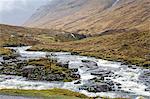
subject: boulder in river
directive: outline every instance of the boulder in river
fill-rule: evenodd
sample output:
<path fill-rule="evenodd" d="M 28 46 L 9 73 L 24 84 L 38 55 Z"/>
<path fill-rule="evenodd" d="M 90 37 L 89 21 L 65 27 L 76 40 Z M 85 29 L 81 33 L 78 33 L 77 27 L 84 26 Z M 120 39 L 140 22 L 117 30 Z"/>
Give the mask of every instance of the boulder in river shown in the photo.
<path fill-rule="evenodd" d="M 88 68 L 93 68 L 98 67 L 97 63 L 93 61 L 89 60 L 82 60 L 82 65 L 87 67 Z"/>
<path fill-rule="evenodd" d="M 81 84 L 81 80 L 77 80 L 79 81 L 74 82 L 74 84 Z"/>
<path fill-rule="evenodd" d="M 69 68 L 69 61 L 65 61 L 67 62 L 58 62 L 57 64 L 62 67 L 67 68 Z"/>
<path fill-rule="evenodd" d="M 94 93 L 99 92 L 107 92 L 112 90 L 110 86 L 108 84 L 104 83 L 94 83 L 96 84 L 91 84 L 82 86 L 80 89 L 81 90 L 86 90 L 90 92 L 96 92 Z"/>
<path fill-rule="evenodd" d="M 106 70 L 99 70 L 91 72 L 91 76 L 92 75 L 104 77 L 108 77 L 113 75 L 114 74 L 110 71 Z"/>
<path fill-rule="evenodd" d="M 32 74 L 32 72 L 36 67 L 37 66 L 28 65 L 30 66 L 26 66 L 22 69 L 23 75 L 24 77 L 28 77 L 28 75 Z"/>
<path fill-rule="evenodd" d="M 150 86 L 150 70 L 148 69 L 144 69 L 146 70 L 142 70 L 144 71 L 140 74 L 139 79 L 141 82 L 148 86 Z"/>

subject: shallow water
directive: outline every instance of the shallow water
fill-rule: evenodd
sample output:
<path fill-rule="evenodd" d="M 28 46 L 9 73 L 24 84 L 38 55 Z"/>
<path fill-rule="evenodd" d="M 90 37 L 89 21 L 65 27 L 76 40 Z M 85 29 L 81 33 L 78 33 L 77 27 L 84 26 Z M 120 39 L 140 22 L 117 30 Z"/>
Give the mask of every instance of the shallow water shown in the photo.
<path fill-rule="evenodd" d="M 0 99 L 40 99 L 38 98 L 26 97 L 18 96 L 14 96 L 4 95 L 0 95 Z"/>
<path fill-rule="evenodd" d="M 99 59 L 93 58 L 95 57 L 90 57 L 75 55 L 71 55 L 71 53 L 67 52 L 51 52 L 25 51 L 31 47 L 29 46 L 27 47 L 10 47 L 10 48 L 15 50 L 22 56 L 19 58 L 26 59 L 32 59 L 46 57 L 46 55 L 49 55 L 51 59 L 52 58 L 56 59 L 59 62 L 64 63 L 69 62 L 69 68 L 78 68 L 78 73 L 80 74 L 81 78 L 81 83 L 79 84 L 75 84 L 73 83 L 77 81 L 69 82 L 54 82 L 34 81 L 29 81 L 22 77 L 16 76 L 0 75 L 0 89 L 12 88 L 19 89 L 37 89 L 35 90 L 54 88 L 62 88 L 71 90 L 79 92 L 85 94 L 89 96 L 101 96 L 118 97 L 135 98 L 139 96 L 143 96 L 148 99 L 150 99 L 150 92 L 144 90 L 149 87 L 145 85 L 144 84 L 144 83 L 138 79 L 139 75 L 141 74 L 144 69 L 135 66 L 131 66 L 135 68 L 130 68 L 126 65 L 123 65 L 119 62 L 115 62 Z M 111 77 L 107 77 L 104 79 L 109 79 L 117 83 L 118 83 L 122 84 L 120 86 L 121 88 L 115 91 L 105 92 L 93 93 L 83 90 L 79 90 L 80 87 L 84 84 L 88 83 L 88 79 L 89 80 L 97 76 L 91 75 L 91 72 L 95 72 L 101 70 L 99 69 L 108 70 L 109 70 L 114 73 Z M 95 66 L 90 67 L 87 67 L 82 61 L 82 60 L 86 60 L 91 61 L 97 63 L 98 66 L 94 67 Z"/>

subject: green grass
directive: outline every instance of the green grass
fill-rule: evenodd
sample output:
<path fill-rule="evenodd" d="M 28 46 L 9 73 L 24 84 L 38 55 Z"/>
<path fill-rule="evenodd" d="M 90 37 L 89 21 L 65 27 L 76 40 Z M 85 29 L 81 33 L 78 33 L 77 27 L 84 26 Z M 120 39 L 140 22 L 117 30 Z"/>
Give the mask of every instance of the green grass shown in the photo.
<path fill-rule="evenodd" d="M 1 91 L 0 89 L 0 94 L 7 95 L 23 96 L 36 97 L 40 97 L 46 99 L 82 99 L 80 98 L 85 99 L 86 99 L 90 98 L 82 94 L 75 92 L 63 89 L 57 89 L 41 90 L 27 90 L 11 89 L 2 89 Z"/>
<path fill-rule="evenodd" d="M 7 95 L 20 96 L 31 97 L 35 97 L 45 99 L 98 99 L 98 97 L 89 97 L 83 94 L 76 92 L 71 91 L 69 90 L 63 89 L 53 88 L 55 89 L 41 90 L 28 90 L 12 89 L 1 89 L 0 92 L 1 95 Z M 128 99 L 126 98 L 116 98 L 102 97 L 102 99 Z"/>

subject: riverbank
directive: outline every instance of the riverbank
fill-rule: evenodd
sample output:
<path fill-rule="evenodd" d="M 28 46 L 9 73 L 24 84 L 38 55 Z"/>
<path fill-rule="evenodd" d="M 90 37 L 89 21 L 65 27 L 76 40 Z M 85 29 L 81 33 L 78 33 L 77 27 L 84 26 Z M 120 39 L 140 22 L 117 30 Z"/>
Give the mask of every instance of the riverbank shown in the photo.
<path fill-rule="evenodd" d="M 10 89 L 8 88 L 27 90 L 25 89 L 36 90 L 46 90 L 52 88 L 59 88 L 71 90 L 77 92 L 79 92 L 86 95 L 90 97 L 94 97 L 98 96 L 102 97 L 104 96 L 112 97 L 117 98 L 115 97 L 135 98 L 139 96 L 144 96 L 142 97 L 148 98 L 150 93 L 149 92 L 150 88 L 149 83 L 149 69 L 146 69 L 142 68 L 132 65 L 127 65 L 123 64 L 120 62 L 116 62 L 99 59 L 97 59 L 93 57 L 89 57 L 77 55 L 73 55 L 69 52 L 53 52 L 31 51 L 25 51 L 31 47 L 29 46 L 25 46 L 27 47 L 11 47 L 9 48 L 15 50 L 18 54 L 18 58 L 16 59 L 26 60 L 25 65 L 23 61 L 19 62 L 20 63 L 16 65 L 19 71 L 19 68 L 23 66 L 23 73 L 29 70 L 29 72 L 33 70 L 33 76 L 32 73 L 27 73 L 28 75 L 23 77 L 21 76 L 17 76 L 17 74 L 14 74 L 14 67 L 12 70 L 12 68 L 14 64 L 14 63 L 19 60 L 12 60 L 14 59 L 6 60 L 10 57 L 2 57 L 3 61 L 1 62 L 8 63 L 13 64 L 13 65 L 5 66 L 7 69 L 8 72 L 8 66 L 12 71 L 6 73 L 5 71 L 5 75 L 0 75 L 0 88 L 5 89 Z M 79 80 L 74 80 L 70 82 L 66 82 L 60 80 L 56 81 L 51 80 L 47 80 L 43 74 L 48 74 L 44 71 L 42 74 L 43 68 L 42 70 L 43 67 L 47 68 L 51 68 L 50 67 L 49 65 L 47 67 L 47 62 L 51 61 L 43 58 L 47 57 L 50 59 L 54 59 L 59 66 L 63 66 L 66 68 L 70 69 L 80 76 Z M 56 68 L 55 69 L 53 65 L 51 69 L 58 73 L 58 72 L 63 71 Z M 56 77 L 52 76 L 54 77 L 50 77 L 50 79 Z M 37 68 L 35 70 L 35 67 L 39 67 Z M 45 80 L 43 80 L 43 77 L 44 77 Z M 22 65 L 20 64 L 24 64 L 24 66 Z M 32 79 L 28 79 L 28 77 L 30 78 Z"/>
<path fill-rule="evenodd" d="M 8 56 L 13 54 L 12 50 L 8 49 L 9 48 L 0 47 L 0 56 L 3 55 L 7 55 Z"/>
<path fill-rule="evenodd" d="M 58 89 L 54 88 L 56 89 L 42 90 L 27 90 L 11 89 L 4 89 L 0 90 L 0 94 L 5 95 L 9 95 L 20 96 L 31 97 L 35 98 L 37 97 L 39 99 L 86 99 L 90 98 L 86 96 L 86 95 L 75 92 L 70 91 L 68 90 L 62 89 Z"/>
<path fill-rule="evenodd" d="M 150 35 L 149 31 L 145 31 L 147 32 L 139 32 L 123 33 L 113 34 L 101 36 L 93 37 L 81 40 L 71 42 L 53 43 L 42 45 L 41 44 L 33 46 L 30 50 L 39 51 L 62 51 L 73 52 L 77 53 L 81 55 L 92 56 L 98 58 L 115 61 L 120 61 L 126 64 L 130 64 L 140 66 L 146 68 L 150 68 L 150 55 L 149 57 L 150 50 L 149 45 L 150 47 Z"/>

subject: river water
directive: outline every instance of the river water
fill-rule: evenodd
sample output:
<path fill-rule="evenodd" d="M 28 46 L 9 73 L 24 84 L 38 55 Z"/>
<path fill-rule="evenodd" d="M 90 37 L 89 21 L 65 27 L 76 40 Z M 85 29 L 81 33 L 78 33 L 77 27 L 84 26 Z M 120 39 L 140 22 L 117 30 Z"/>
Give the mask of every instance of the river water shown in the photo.
<path fill-rule="evenodd" d="M 145 99 L 150 99 L 150 91 L 146 91 L 146 89 L 150 87 L 150 85 L 145 83 L 139 79 L 139 77 L 143 72 L 144 71 L 150 71 L 150 70 L 141 68 L 140 67 L 132 66 L 125 65 L 120 62 L 116 62 L 99 59 L 97 59 L 93 57 L 81 56 L 77 55 L 73 55 L 69 52 L 49 52 L 29 51 L 25 51 L 31 47 L 29 46 L 25 47 L 10 47 L 10 49 L 12 49 L 16 51 L 16 52 L 20 54 L 20 59 L 24 60 L 31 59 L 46 57 L 47 54 L 51 58 L 53 58 L 57 60 L 57 62 L 62 63 L 62 64 L 69 63 L 69 68 L 78 68 L 78 72 L 81 76 L 79 85 L 74 83 L 78 81 L 66 82 L 56 82 L 36 81 L 30 81 L 25 78 L 19 76 L 1 75 L 0 76 L 0 89 L 11 89 L 9 88 L 18 89 L 35 89 L 37 90 L 55 88 L 60 88 L 67 89 L 85 94 L 86 95 L 94 97 L 97 96 L 119 97 L 123 97 L 130 98 L 134 99 L 140 96 L 145 97 Z M 82 86 L 89 83 L 90 79 L 97 77 L 97 75 L 93 75 L 90 73 L 95 73 L 100 71 L 103 70 L 109 71 L 113 72 L 111 76 L 105 77 L 105 81 L 110 80 L 116 83 L 119 83 L 119 89 L 117 85 L 115 88 L 117 90 L 105 92 L 99 92 L 95 93 L 93 92 L 89 92 L 85 90 L 79 90 L 81 86 Z M 84 61 L 93 62 L 88 64 L 92 65 L 94 63 L 98 64 L 90 67 L 86 63 L 85 65 Z M 0 57 L 0 61 L 4 61 L 1 59 Z"/>

